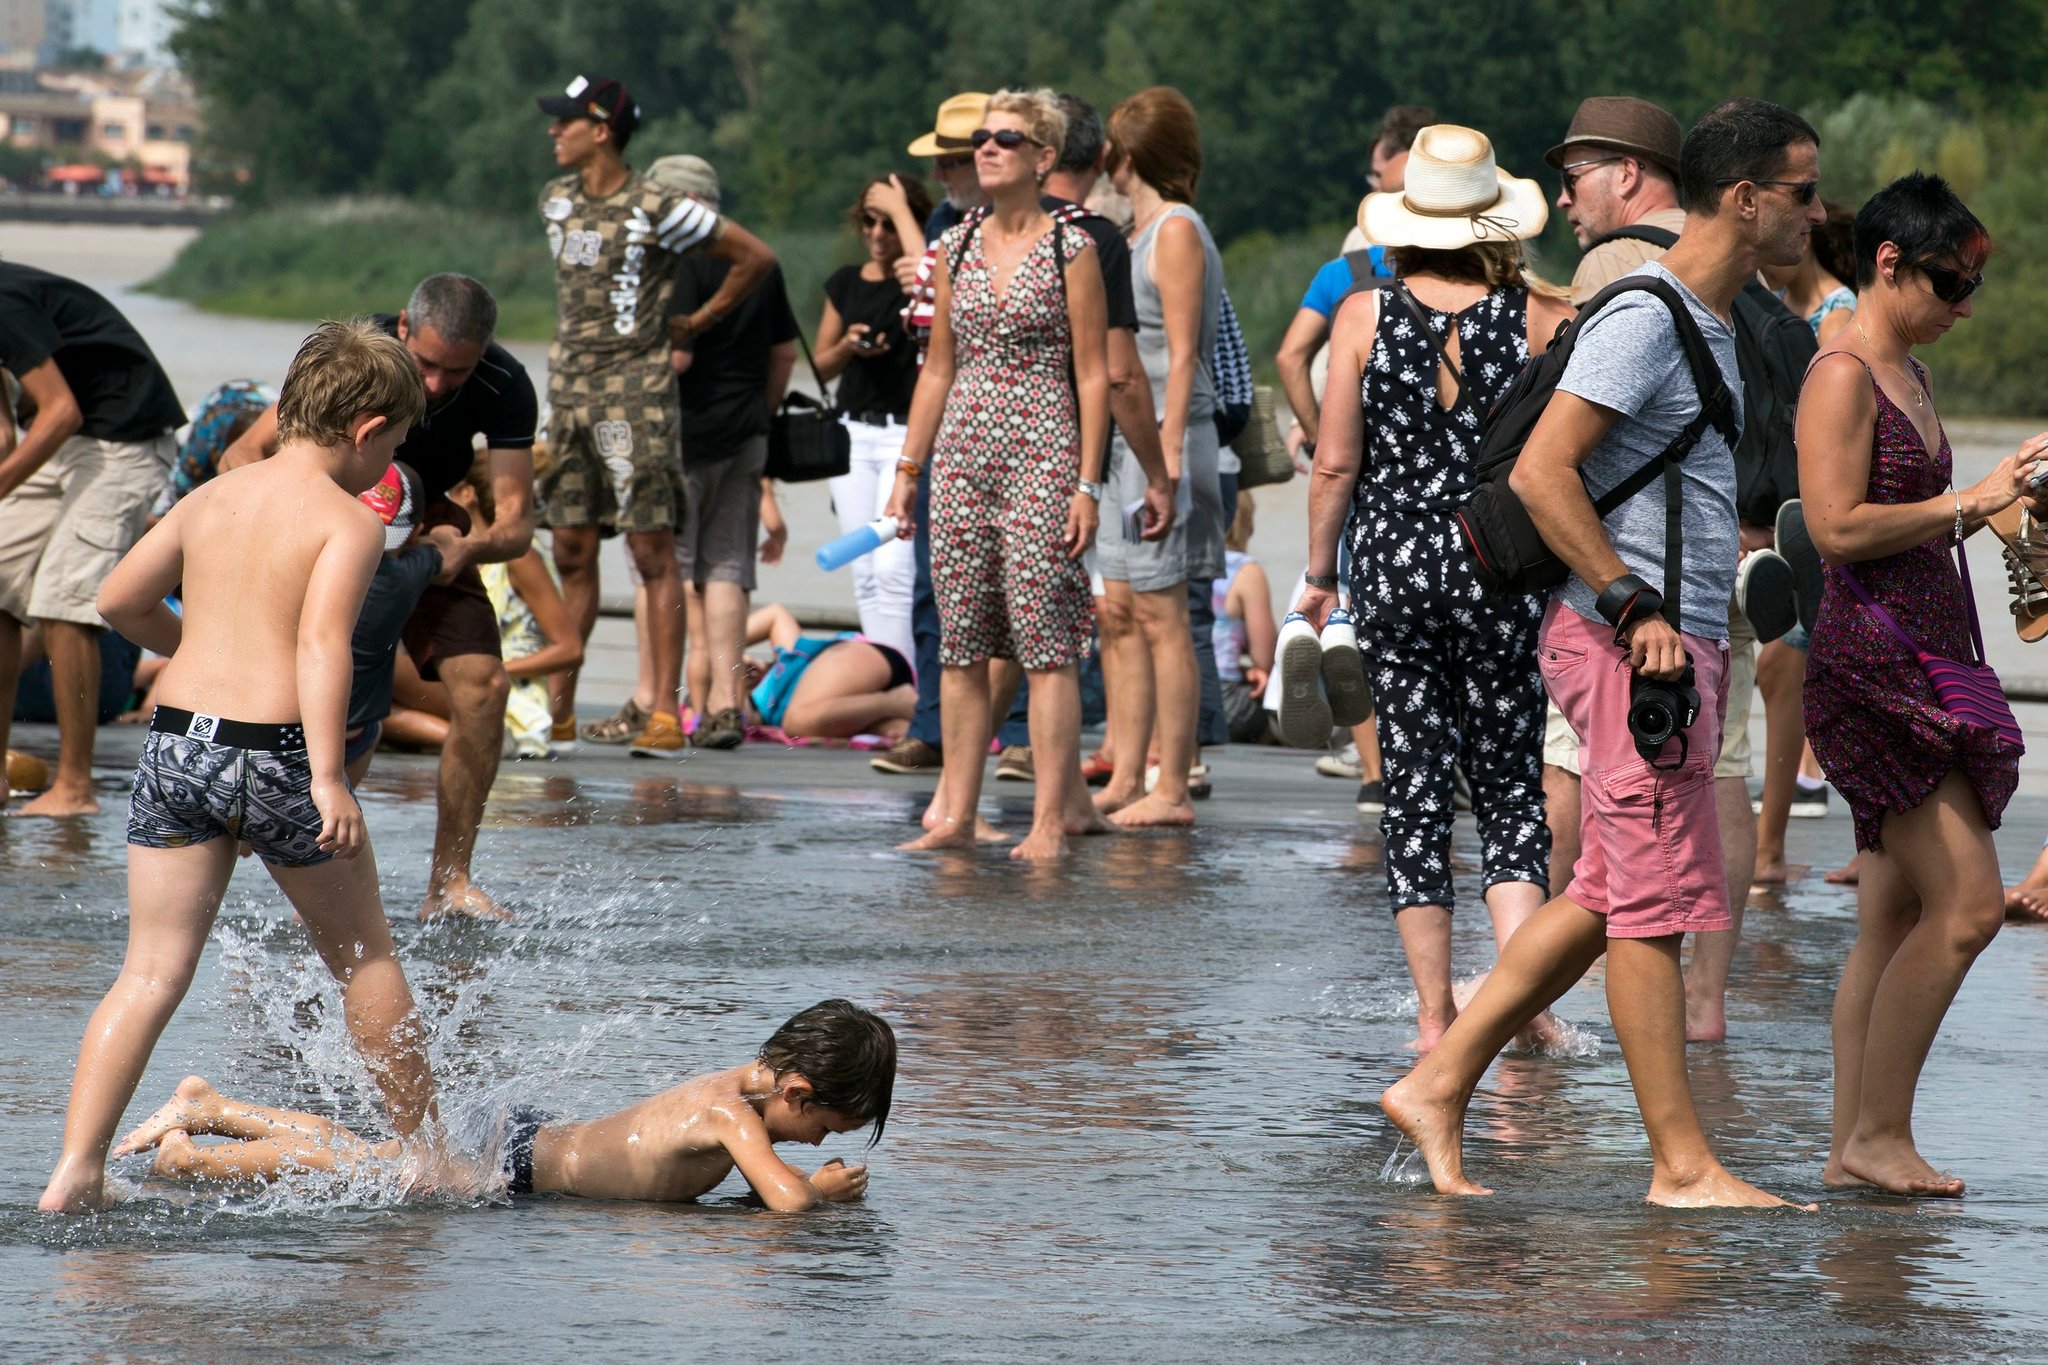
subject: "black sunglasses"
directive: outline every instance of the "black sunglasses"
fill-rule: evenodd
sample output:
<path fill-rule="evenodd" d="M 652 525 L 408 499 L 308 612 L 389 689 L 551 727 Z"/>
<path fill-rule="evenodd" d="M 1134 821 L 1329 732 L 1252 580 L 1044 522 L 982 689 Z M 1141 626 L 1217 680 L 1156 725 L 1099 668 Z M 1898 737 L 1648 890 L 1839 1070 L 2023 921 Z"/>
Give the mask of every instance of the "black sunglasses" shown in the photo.
<path fill-rule="evenodd" d="M 1746 182 L 1758 185 L 1785 188 L 1792 191 L 1798 203 L 1803 207 L 1812 205 L 1818 196 L 1819 180 L 1794 181 L 1748 177 L 1735 177 L 1715 181 L 1717 188 Z"/>
<path fill-rule="evenodd" d="M 1923 264 L 1917 267 L 1927 278 L 1933 293 L 1944 302 L 1952 306 L 1960 305 L 1983 285 L 1985 279 L 1980 271 L 1966 275 L 1961 271 L 1933 264 Z"/>
<path fill-rule="evenodd" d="M 991 140 L 1002 150 L 1013 151 L 1028 143 L 1035 146 L 1044 146 L 1042 142 L 1014 129 L 993 130 L 981 127 L 972 133 L 969 140 L 972 147 L 978 150 Z"/>
<path fill-rule="evenodd" d="M 1564 197 L 1575 198 L 1576 184 L 1590 169 L 1601 165 L 1617 163 L 1629 159 L 1622 156 L 1608 156 L 1581 160 L 1565 164 L 1559 167 Z"/>

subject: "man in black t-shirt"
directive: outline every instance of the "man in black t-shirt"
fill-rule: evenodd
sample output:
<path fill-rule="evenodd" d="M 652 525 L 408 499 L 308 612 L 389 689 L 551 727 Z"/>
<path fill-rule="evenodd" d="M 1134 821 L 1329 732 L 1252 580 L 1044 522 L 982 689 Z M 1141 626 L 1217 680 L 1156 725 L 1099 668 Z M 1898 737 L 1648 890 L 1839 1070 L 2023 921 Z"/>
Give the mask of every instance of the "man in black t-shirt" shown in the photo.
<path fill-rule="evenodd" d="M 539 415 L 535 390 L 523 366 L 494 341 L 496 303 L 481 282 L 448 272 L 423 279 L 400 314 L 375 314 L 377 324 L 405 344 L 421 374 L 429 406 L 395 456 L 419 474 L 427 507 L 422 526 L 452 525 L 467 533 L 411 610 L 401 640 L 422 677 L 443 683 L 451 700 L 450 735 L 441 752 L 434 852 L 421 917 L 503 917 L 503 911 L 471 881 L 475 837 L 500 758 L 508 680 L 502 663 L 496 617 L 475 565 L 518 559 L 530 546 L 534 521 L 533 443 Z M 468 515 L 444 496 L 471 470 L 478 436 L 484 441 L 497 516 L 487 528 L 471 528 Z M 228 449 L 220 461 L 223 472 L 268 456 L 278 445 L 274 406 Z M 371 597 L 389 604 L 398 567 L 386 560 Z M 352 700 L 352 725 L 383 719 L 359 714 Z"/>
<path fill-rule="evenodd" d="M 143 338 L 105 298 L 78 282 L 22 264 L 0 261 L 0 366 L 21 384 L 23 428 L 0 422 L 0 749 L 5 749 L 19 677 L 23 627 L 37 621 L 51 662 L 61 753 L 51 786 L 18 813 L 43 816 L 91 814 L 99 809 L 91 774 L 100 672 L 98 594 L 103 581 L 144 530 L 149 509 L 168 481 L 174 447 L 170 433 L 187 420 L 173 389 Z M 0 805 L 10 792 L 0 771 Z"/>
<path fill-rule="evenodd" d="M 703 748 L 735 748 L 745 739 L 741 699 L 746 622 L 755 578 L 755 558 L 771 412 L 780 404 L 796 359 L 798 329 L 778 265 L 733 311 L 674 354 L 681 400 L 681 448 L 686 501 L 677 535 L 677 561 L 690 597 L 688 678 L 703 719 L 694 738 Z M 682 260 L 670 304 L 671 315 L 688 315 L 716 293 L 730 269 L 728 262 L 700 254 Z M 649 167 L 649 176 L 715 210 L 720 207 L 716 171 L 699 157 L 663 157 Z"/>

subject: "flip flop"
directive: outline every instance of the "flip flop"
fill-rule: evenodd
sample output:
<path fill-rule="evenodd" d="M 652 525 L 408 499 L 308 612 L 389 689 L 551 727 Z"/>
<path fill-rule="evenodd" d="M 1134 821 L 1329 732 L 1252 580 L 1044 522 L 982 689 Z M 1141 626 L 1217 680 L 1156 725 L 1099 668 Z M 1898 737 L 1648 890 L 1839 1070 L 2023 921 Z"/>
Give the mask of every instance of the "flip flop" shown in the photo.
<path fill-rule="evenodd" d="M 1823 564 L 1805 523 L 1801 500 L 1794 498 L 1781 505 L 1775 521 L 1775 548 L 1793 570 L 1798 623 L 1810 634 L 1816 622 L 1824 587 Z"/>
<path fill-rule="evenodd" d="M 2002 552 L 2013 597 L 2011 606 L 2019 639 L 2030 643 L 2048 636 L 2048 528 L 2040 527 L 2021 504 L 2016 501 L 1989 518 L 1987 524 L 2002 543 Z"/>
<path fill-rule="evenodd" d="M 1300 612 L 1288 614 L 1280 630 L 1276 652 L 1281 684 L 1277 727 L 1283 742 L 1300 749 L 1323 749 L 1327 744 L 1332 726 L 1331 709 L 1323 689 L 1323 649 L 1316 630 Z"/>
<path fill-rule="evenodd" d="M 1334 725 L 1348 728 L 1361 724 L 1372 715 L 1372 697 L 1351 615 L 1345 608 L 1337 608 L 1330 613 L 1320 637 L 1321 669 Z"/>
<path fill-rule="evenodd" d="M 1773 550 L 1761 549 L 1746 554 L 1739 563 L 1734 592 L 1739 608 L 1754 630 L 1760 644 L 1772 642 L 1787 634 L 1798 622 L 1794 571 L 1785 557 Z"/>

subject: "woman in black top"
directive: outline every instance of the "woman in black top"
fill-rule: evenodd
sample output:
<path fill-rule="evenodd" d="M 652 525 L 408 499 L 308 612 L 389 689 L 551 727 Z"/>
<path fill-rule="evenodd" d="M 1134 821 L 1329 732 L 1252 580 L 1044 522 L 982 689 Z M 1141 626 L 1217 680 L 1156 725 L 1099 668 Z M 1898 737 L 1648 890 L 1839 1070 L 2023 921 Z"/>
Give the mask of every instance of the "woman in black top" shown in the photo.
<path fill-rule="evenodd" d="M 828 278 L 815 359 L 821 381 L 839 380 L 835 404 L 851 437 L 851 469 L 828 483 L 843 533 L 884 515 L 893 486 L 918 369 L 916 350 L 899 316 L 906 302 L 905 284 L 925 251 L 921 226 L 932 205 L 922 182 L 891 174 L 870 180 L 849 210 L 847 219 L 860 232 L 868 257 L 862 265 L 843 267 Z M 910 658 L 915 656 L 910 617 L 916 565 L 910 540 L 891 540 L 851 565 L 862 633 Z"/>

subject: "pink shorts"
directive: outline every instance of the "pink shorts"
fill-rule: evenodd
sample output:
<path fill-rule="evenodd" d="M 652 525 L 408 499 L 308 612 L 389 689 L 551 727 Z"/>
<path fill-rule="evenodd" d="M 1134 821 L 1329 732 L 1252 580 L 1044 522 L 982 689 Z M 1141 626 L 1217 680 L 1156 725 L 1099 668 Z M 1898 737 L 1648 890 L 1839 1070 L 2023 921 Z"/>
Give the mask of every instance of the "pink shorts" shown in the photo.
<path fill-rule="evenodd" d="M 1627 724 L 1632 673 L 1611 629 L 1553 600 L 1546 613 L 1539 636 L 1539 663 L 1548 692 L 1581 738 L 1581 850 L 1566 896 L 1607 919 L 1609 938 L 1650 938 L 1731 928 L 1713 777 L 1727 697 L 1727 643 L 1689 635 L 1680 636 L 1691 657 L 1701 704 L 1695 723 L 1685 732 L 1689 745 L 1683 765 L 1667 772 L 1653 768 L 1636 752 Z M 1677 740 L 1667 745 L 1662 762 L 1677 758 Z"/>

